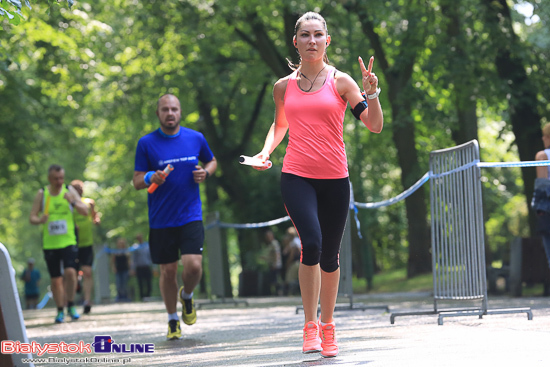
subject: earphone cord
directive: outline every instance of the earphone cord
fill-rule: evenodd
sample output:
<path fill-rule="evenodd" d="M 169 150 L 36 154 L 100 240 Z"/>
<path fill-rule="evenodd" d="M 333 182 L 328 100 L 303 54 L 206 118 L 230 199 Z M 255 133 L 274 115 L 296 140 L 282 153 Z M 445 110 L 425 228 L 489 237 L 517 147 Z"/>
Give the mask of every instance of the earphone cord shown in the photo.
<path fill-rule="evenodd" d="M 299 70 L 300 75 L 304 77 L 306 80 L 310 81 L 311 85 L 309 89 L 307 90 L 305 90 L 301 87 L 300 82 L 301 78 L 298 82 L 298 85 L 301 90 L 307 93 L 308 92 L 312 89 L 317 78 L 320 74 L 326 67 L 326 63 L 325 66 L 321 69 L 313 80 L 314 81 L 312 81 L 300 71 Z"/>

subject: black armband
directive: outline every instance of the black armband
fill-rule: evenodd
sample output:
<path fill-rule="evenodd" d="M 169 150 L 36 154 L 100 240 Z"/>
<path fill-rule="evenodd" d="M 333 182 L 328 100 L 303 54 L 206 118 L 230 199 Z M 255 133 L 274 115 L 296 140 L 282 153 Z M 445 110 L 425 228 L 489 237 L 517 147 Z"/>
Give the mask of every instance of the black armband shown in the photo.
<path fill-rule="evenodd" d="M 354 116 L 357 120 L 360 120 L 360 116 L 363 111 L 368 108 L 368 104 L 366 100 L 359 102 L 352 110 L 352 112 Z"/>

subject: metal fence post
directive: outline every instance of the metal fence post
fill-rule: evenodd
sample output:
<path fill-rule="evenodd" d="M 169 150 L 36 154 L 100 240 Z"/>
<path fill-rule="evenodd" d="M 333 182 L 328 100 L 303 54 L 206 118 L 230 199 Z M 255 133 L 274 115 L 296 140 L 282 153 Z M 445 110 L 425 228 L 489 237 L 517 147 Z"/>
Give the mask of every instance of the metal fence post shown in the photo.
<path fill-rule="evenodd" d="M 111 298 L 110 291 L 110 287 L 109 276 L 111 271 L 109 263 L 109 256 L 105 250 L 101 249 L 96 255 L 94 259 L 93 267 L 94 289 L 95 304 L 109 303 Z"/>
<path fill-rule="evenodd" d="M 206 302 L 197 303 L 197 309 L 207 304 L 224 303 L 233 303 L 236 305 L 242 303 L 248 306 L 248 301 L 237 300 L 232 297 L 228 300 L 226 295 L 232 291 L 226 288 L 226 280 L 224 277 L 224 265 L 221 229 L 219 225 L 220 220 L 219 216 L 219 212 L 213 212 L 206 215 L 205 236 L 205 245 L 207 250 L 210 288 L 210 300 Z"/>

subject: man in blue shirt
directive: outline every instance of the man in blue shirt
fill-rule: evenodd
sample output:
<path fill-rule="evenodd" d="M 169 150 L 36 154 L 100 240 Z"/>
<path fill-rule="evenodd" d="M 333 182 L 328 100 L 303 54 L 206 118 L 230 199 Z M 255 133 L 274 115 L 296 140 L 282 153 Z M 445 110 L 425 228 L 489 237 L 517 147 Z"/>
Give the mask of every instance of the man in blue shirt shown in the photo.
<path fill-rule="evenodd" d="M 133 182 L 136 190 L 145 189 L 153 183 L 158 185 L 156 191 L 148 195 L 148 207 L 150 231 L 149 240 L 152 262 L 160 265 L 160 288 L 168 315 L 168 330 L 167 339 L 182 339 L 177 309 L 178 297 L 182 305 L 182 321 L 189 326 L 196 322 L 196 313 L 192 297 L 194 289 L 199 282 L 202 275 L 202 254 L 204 238 L 204 228 L 202 222 L 202 207 L 198 185 L 202 183 L 217 169 L 217 162 L 203 135 L 193 130 L 180 126 L 181 114 L 180 102 L 177 97 L 168 93 L 158 99 L 156 113 L 160 123 L 160 128 L 142 137 L 137 144 Z M 178 261 L 180 257 L 184 268 L 182 275 L 183 285 L 178 292 L 177 275 Z M 169 163 L 175 168 L 167 178 L 162 172 Z M 204 165 L 200 167 L 199 160 Z"/>

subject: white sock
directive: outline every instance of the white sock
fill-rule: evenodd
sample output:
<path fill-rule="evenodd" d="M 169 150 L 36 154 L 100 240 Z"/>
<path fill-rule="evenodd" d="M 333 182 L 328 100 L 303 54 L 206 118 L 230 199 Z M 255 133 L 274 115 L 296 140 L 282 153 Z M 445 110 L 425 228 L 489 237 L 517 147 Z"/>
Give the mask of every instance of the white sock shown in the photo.
<path fill-rule="evenodd" d="M 177 311 L 176 313 L 168 314 L 168 321 L 174 320 L 179 321 L 179 317 Z"/>
<path fill-rule="evenodd" d="M 183 290 L 182 289 L 181 295 L 182 299 L 191 299 L 193 296 L 193 292 L 192 292 L 189 294 L 187 293 Z"/>

